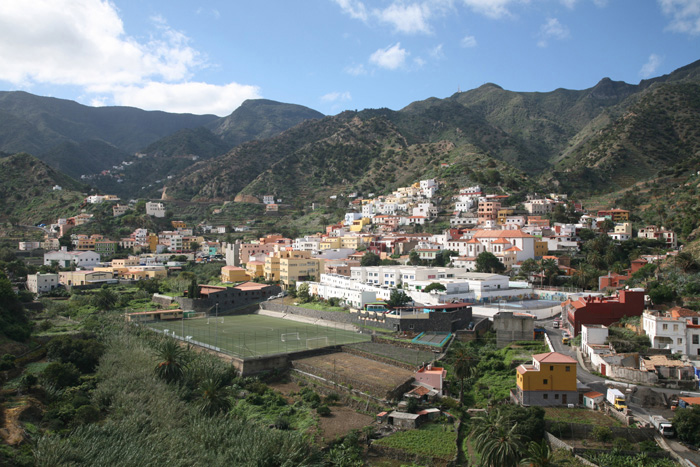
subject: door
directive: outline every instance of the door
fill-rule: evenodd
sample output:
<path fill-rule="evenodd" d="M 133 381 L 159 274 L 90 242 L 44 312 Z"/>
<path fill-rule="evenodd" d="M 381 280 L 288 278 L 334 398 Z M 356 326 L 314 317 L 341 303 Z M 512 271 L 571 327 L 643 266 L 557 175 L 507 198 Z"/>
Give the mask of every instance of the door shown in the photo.
<path fill-rule="evenodd" d="M 562 404 L 566 405 L 567 403 L 567 394 L 563 394 L 562 397 Z"/>

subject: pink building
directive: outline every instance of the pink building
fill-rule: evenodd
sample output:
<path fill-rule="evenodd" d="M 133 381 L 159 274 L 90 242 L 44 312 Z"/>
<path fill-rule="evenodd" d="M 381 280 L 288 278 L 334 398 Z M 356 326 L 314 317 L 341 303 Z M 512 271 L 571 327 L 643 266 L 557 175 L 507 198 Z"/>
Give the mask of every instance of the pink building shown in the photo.
<path fill-rule="evenodd" d="M 435 389 L 441 394 L 443 394 L 443 383 L 446 376 L 446 369 L 439 367 L 434 367 L 430 364 L 429 364 L 422 367 L 415 373 L 414 378 L 416 382 L 422 383 Z"/>

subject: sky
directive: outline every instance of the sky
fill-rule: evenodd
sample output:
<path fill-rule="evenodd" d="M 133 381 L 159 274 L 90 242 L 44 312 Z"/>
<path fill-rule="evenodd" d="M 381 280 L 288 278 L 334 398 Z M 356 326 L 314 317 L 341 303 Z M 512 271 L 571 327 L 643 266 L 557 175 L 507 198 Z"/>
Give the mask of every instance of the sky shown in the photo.
<path fill-rule="evenodd" d="M 307 106 L 330 116 L 348 110 L 385 107 L 396 110 L 429 97 L 445 98 L 457 92 L 470 90 L 490 82 L 512 91 L 547 92 L 558 88 L 587 89 L 605 77 L 634 84 L 648 78 L 662 75 L 700 59 L 700 0 L 266 0 L 250 1 L 218 0 L 2 0 L 0 11 L 0 91 L 21 90 L 39 95 L 73 100 L 91 106 L 121 105 L 180 113 L 229 115 L 246 99 L 262 98 Z"/>

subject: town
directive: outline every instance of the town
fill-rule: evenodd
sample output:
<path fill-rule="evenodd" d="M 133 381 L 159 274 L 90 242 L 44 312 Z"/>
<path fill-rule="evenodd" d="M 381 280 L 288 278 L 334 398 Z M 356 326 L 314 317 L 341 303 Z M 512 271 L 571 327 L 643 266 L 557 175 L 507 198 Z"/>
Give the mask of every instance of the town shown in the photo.
<path fill-rule="evenodd" d="M 106 323 L 160 339 L 159 356 L 168 366 L 185 364 L 185 351 L 232 366 L 238 378 L 221 377 L 212 383 L 218 394 L 234 383 L 240 392 L 206 407 L 208 412 L 244 411 L 279 428 L 299 430 L 315 416 L 324 441 L 351 433 L 367 442 L 336 445 L 349 456 L 369 455 L 401 459 L 407 456 L 420 464 L 483 461 L 496 454 L 488 450 L 488 436 L 507 437 L 524 457 L 544 451 L 569 465 L 607 464 L 614 457 L 650 456 L 662 462 L 699 462 L 697 453 L 685 447 L 697 443 L 700 400 L 700 316 L 695 301 L 677 296 L 659 276 L 678 278 L 700 267 L 679 245 L 677 234 L 661 225 L 640 224 L 633 212 L 613 206 L 591 212 L 564 194 L 529 194 L 525 201 L 510 206 L 497 187 L 468 184 L 447 195 L 439 178 L 420 180 L 385 195 L 333 194 L 331 202 L 346 201 L 344 218 L 331 219 L 324 231 L 292 239 L 270 231 L 256 237 L 255 221 L 236 226 L 179 218 L 167 201 L 121 200 L 115 195 L 88 195 L 73 217 L 51 219 L 25 230 L 40 239 L 19 241 L 15 251 L 5 253 L 15 294 L 37 314 L 36 330 L 47 343 L 47 351 L 2 357 L 6 378 L 24 394 L 33 394 L 44 380 L 68 391 L 84 379 L 64 382 L 66 369 L 54 365 L 76 365 L 75 356 L 57 348 L 84 345 Z M 103 226 L 111 219 L 142 213 L 155 227 L 135 227 L 127 237 L 111 236 Z M 85 403 L 71 416 L 44 415 L 44 421 L 61 430 L 78 423 L 80 409 L 99 421 L 99 407 Z M 271 195 L 258 196 L 266 216 L 277 216 L 286 201 Z M 291 404 L 285 415 L 263 408 L 275 397 L 285 398 L 307 416 L 293 415 Z M 170 383 L 191 377 L 178 372 L 161 374 Z M 23 420 L 19 413 L 10 423 L 19 434 Z M 77 369 L 86 376 L 95 370 L 95 362 Z M 514 457 L 487 465 L 514 465 Z M 347 418 L 341 429 L 329 421 Z M 38 365 L 43 373 L 30 373 L 30 365 Z M 78 332 L 74 344 L 62 339 Z M 34 406 L 22 398 L 26 413 Z"/>

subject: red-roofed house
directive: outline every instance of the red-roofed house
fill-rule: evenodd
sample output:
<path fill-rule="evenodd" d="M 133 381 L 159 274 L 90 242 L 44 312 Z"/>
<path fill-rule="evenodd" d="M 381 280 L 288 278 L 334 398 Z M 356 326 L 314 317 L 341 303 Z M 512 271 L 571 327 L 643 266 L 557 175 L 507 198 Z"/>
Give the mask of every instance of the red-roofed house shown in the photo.
<path fill-rule="evenodd" d="M 557 352 L 546 353 L 533 355 L 533 364 L 522 364 L 516 368 L 516 389 L 511 391 L 511 398 L 516 402 L 522 405 L 552 406 L 574 404 L 578 403 L 578 396 L 576 374 L 577 362 L 573 358 Z"/>
<path fill-rule="evenodd" d="M 618 295 L 610 297 L 594 296 L 586 296 L 574 301 L 570 299 L 562 303 L 562 310 L 567 318 L 572 335 L 576 336 L 580 333 L 582 324 L 598 324 L 608 326 L 618 321 L 624 317 L 641 316 L 644 310 L 644 291 L 638 290 L 620 290 Z"/>

